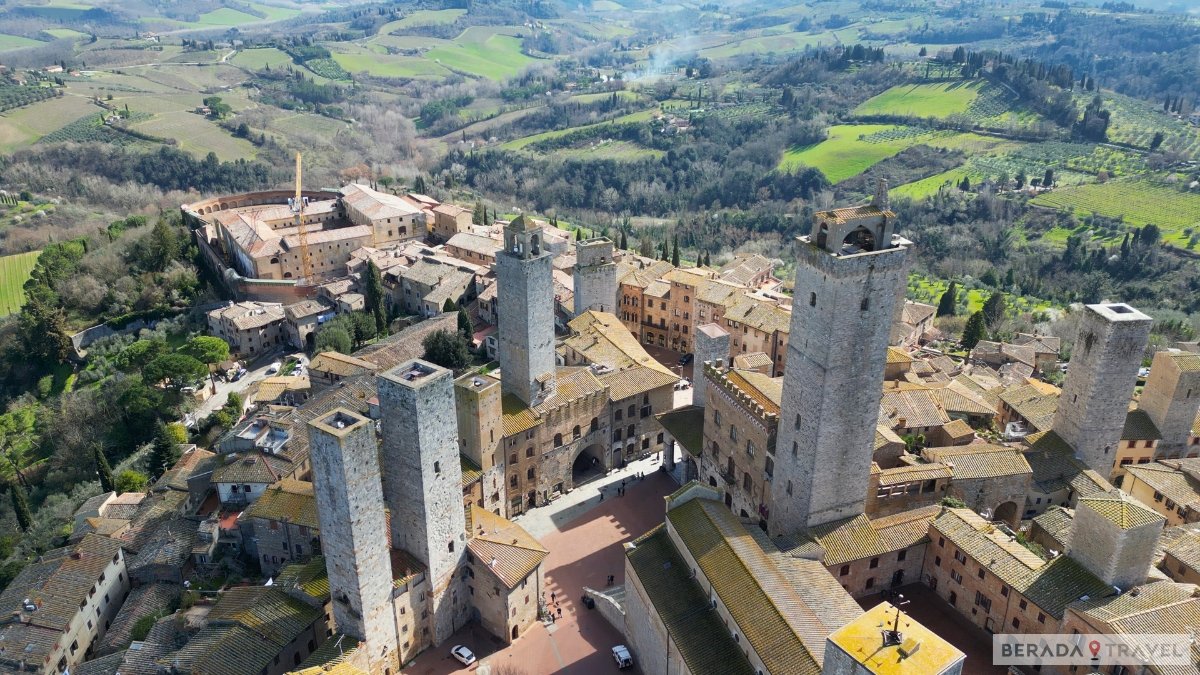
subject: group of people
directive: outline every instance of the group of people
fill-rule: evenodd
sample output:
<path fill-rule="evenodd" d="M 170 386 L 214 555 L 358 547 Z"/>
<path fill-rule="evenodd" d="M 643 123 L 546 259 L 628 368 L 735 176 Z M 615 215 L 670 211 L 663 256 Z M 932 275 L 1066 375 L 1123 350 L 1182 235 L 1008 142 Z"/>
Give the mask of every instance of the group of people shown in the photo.
<path fill-rule="evenodd" d="M 547 613 L 552 624 L 556 623 L 556 618 L 562 618 L 563 614 L 563 611 L 557 600 L 557 596 L 556 592 L 550 592 L 550 602 L 546 607 Z"/>

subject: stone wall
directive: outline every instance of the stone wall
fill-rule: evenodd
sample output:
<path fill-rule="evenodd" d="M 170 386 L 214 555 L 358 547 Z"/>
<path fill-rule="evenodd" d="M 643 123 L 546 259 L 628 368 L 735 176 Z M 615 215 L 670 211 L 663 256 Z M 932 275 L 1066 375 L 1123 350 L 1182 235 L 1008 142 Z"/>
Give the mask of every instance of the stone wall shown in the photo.
<path fill-rule="evenodd" d="M 1162 436 L 1157 448 L 1158 456 L 1175 458 L 1183 456 L 1187 447 L 1200 402 L 1200 355 L 1183 352 L 1160 351 L 1155 354 L 1151 367 L 1151 371 L 1139 401 L 1139 407 L 1151 417 Z"/>
<path fill-rule="evenodd" d="M 527 404 L 533 404 L 541 398 L 539 378 L 552 377 L 555 369 L 554 296 L 552 272 L 552 256 L 544 251 L 539 255 L 524 258 L 522 254 L 505 251 L 498 253 L 495 267 L 498 285 L 498 357 L 503 374 L 502 385 L 505 392 L 514 394 Z"/>
<path fill-rule="evenodd" d="M 578 316 L 589 309 L 612 313 L 616 311 L 617 295 L 617 266 L 614 260 L 614 248 L 612 240 L 602 237 L 576 242 L 576 264 L 574 268 L 574 314 Z"/>

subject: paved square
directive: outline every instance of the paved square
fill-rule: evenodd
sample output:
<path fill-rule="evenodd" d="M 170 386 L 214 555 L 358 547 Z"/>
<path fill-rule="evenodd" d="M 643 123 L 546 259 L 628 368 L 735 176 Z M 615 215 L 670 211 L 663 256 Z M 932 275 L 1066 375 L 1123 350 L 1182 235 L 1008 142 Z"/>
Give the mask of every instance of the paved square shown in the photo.
<path fill-rule="evenodd" d="M 610 674 L 616 670 L 609 649 L 625 640 L 596 610 L 587 610 L 580 602 L 583 587 L 603 589 L 610 574 L 615 577 L 614 585 L 623 585 L 624 558 L 622 545 L 663 522 L 665 514 L 663 497 L 679 486 L 649 459 L 606 477 L 588 492 L 565 497 L 562 505 L 555 504 L 526 515 L 517 521 L 535 533 L 550 552 L 545 564 L 545 590 L 547 603 L 552 592 L 564 616 L 551 626 L 534 625 L 510 647 L 504 648 L 480 628 L 465 628 L 445 644 L 423 654 L 403 673 L 417 675 L 443 675 L 472 672 L 482 675 L 545 675 L 556 673 L 575 675 Z M 454 644 L 466 644 L 480 659 L 477 665 L 466 670 L 448 655 Z M 622 480 L 626 481 L 627 495 L 618 498 L 615 488 Z M 594 497 L 600 485 L 607 485 L 603 502 Z M 553 515 L 561 513 L 573 516 L 566 522 L 559 522 Z M 638 470 L 647 475 L 640 481 L 632 478 Z"/>

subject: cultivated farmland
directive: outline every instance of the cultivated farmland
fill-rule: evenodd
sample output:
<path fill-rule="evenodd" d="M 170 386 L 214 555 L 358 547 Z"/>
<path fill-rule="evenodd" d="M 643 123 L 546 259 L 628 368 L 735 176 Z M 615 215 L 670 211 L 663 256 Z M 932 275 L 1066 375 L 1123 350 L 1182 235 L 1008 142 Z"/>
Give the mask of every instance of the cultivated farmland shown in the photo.
<path fill-rule="evenodd" d="M 23 287 L 37 261 L 40 251 L 28 252 L 0 257 L 0 316 L 7 316 L 17 312 L 24 303 L 25 295 Z"/>

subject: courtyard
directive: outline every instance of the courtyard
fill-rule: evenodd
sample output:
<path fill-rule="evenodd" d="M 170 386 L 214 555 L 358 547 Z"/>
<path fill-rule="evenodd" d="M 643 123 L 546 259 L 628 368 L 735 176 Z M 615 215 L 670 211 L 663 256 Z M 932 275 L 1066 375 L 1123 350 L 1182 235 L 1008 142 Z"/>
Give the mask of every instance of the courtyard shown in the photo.
<path fill-rule="evenodd" d="M 552 592 L 563 617 L 551 625 L 535 624 L 510 647 L 475 626 L 467 626 L 446 643 L 419 656 L 403 673 L 415 675 L 448 675 L 452 673 L 476 673 L 480 675 L 541 675 L 552 673 L 587 675 L 615 672 L 610 647 L 624 642 L 623 636 L 596 611 L 582 606 L 583 588 L 604 589 L 609 575 L 614 577 L 614 586 L 624 586 L 624 558 L 622 544 L 643 534 L 664 521 L 664 497 L 679 487 L 653 458 L 633 462 L 625 469 L 603 477 L 546 506 L 516 519 L 550 551 L 545 563 L 545 599 L 549 604 Z M 466 669 L 448 654 L 451 646 L 463 643 L 476 653 L 479 662 Z M 627 494 L 618 497 L 616 487 L 624 480 Z M 643 472 L 646 478 L 635 480 L 636 472 Z"/>

